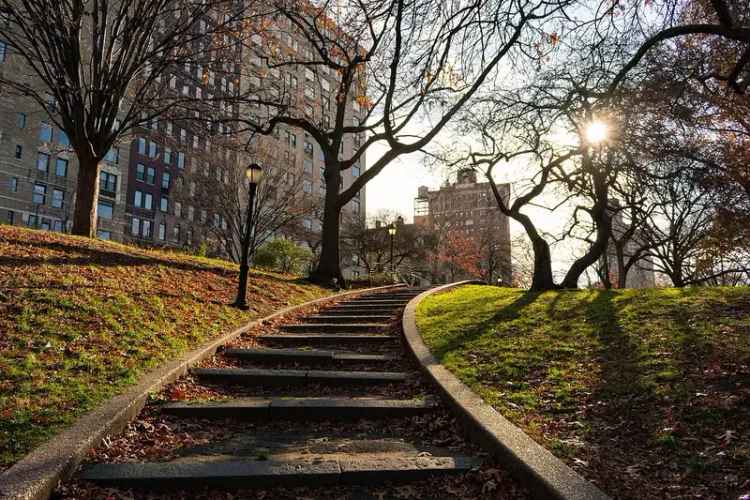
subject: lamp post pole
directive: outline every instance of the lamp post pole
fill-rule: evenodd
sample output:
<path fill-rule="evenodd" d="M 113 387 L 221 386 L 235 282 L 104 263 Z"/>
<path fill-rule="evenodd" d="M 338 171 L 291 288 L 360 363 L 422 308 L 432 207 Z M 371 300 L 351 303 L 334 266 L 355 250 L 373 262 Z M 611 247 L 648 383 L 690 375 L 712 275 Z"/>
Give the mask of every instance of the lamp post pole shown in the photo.
<path fill-rule="evenodd" d="M 392 222 L 388 229 L 388 231 L 390 238 L 390 266 L 392 274 L 395 270 L 394 261 L 394 242 L 396 231 L 396 226 Z"/>
<path fill-rule="evenodd" d="M 249 184 L 249 196 L 247 209 L 245 229 L 242 242 L 239 281 L 237 296 L 233 305 L 241 309 L 248 309 L 246 298 L 247 282 L 249 270 L 249 251 L 252 223 L 252 219 L 254 202 L 257 186 L 263 176 L 263 172 L 260 166 L 256 164 L 251 164 L 246 170 L 246 174 Z"/>

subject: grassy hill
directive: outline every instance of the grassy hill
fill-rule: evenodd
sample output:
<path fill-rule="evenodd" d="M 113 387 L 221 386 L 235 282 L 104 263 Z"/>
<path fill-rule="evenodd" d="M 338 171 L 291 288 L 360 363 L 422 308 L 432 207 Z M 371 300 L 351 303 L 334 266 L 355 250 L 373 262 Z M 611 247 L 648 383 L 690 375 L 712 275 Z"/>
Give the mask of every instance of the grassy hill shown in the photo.
<path fill-rule="evenodd" d="M 166 252 L 145 250 L 114 243 L 0 225 L 0 471 L 10 465 L 46 438 L 87 410 L 131 384 L 146 370 L 221 333 L 287 305 L 299 303 L 326 295 L 329 291 L 306 283 L 295 277 L 262 272 L 251 272 L 248 295 L 251 311 L 243 311 L 227 306 L 235 298 L 238 269 L 233 263 Z"/>
<path fill-rule="evenodd" d="M 539 293 L 484 286 L 469 286 L 428 298 L 418 308 L 418 325 L 433 353 L 455 374 L 498 410 L 540 443 L 611 495 L 623 498 L 737 498 L 750 492 L 750 287 L 593 291 L 589 290 Z"/>

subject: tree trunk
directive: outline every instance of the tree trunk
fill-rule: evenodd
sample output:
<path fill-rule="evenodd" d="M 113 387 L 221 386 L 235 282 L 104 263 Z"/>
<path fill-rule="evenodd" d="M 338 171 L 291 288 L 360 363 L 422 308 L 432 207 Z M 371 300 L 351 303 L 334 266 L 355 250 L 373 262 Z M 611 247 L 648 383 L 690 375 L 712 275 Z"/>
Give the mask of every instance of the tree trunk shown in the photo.
<path fill-rule="evenodd" d="M 617 258 L 618 280 L 618 288 L 623 289 L 627 287 L 627 276 L 629 272 L 629 267 L 627 267 L 625 263 L 624 248 L 619 245 L 616 248 Z"/>
<path fill-rule="evenodd" d="M 341 176 L 338 164 L 326 167 L 325 171 L 326 187 L 325 204 L 322 224 L 321 251 L 317 267 L 310 277 L 311 281 L 324 285 L 333 285 L 334 279 L 338 281 L 339 286 L 343 286 L 344 280 L 340 265 L 340 249 L 339 245 L 340 229 L 340 218 L 341 208 L 339 204 L 339 185 Z"/>
<path fill-rule="evenodd" d="M 99 194 L 99 174 L 101 166 L 97 159 L 78 154 L 79 162 L 79 169 L 77 183 L 75 204 L 73 218 L 72 234 L 92 238 L 96 237 L 97 211 L 97 202 Z"/>
<path fill-rule="evenodd" d="M 550 249 L 548 243 L 540 236 L 537 234 L 532 238 L 532 242 L 534 253 L 534 269 L 531 287 L 531 290 L 540 291 L 552 290 L 556 288 L 552 272 L 551 257 Z"/>
<path fill-rule="evenodd" d="M 601 173 L 594 173 L 593 176 L 595 199 L 597 200 L 592 211 L 592 217 L 596 226 L 597 234 L 597 238 L 586 253 L 580 258 L 573 262 L 564 279 L 559 288 L 568 289 L 574 289 L 578 288 L 578 282 L 580 277 L 588 267 L 595 263 L 606 251 L 611 232 L 611 227 L 612 223 L 609 211 L 608 192 L 608 188 L 605 176 Z"/>

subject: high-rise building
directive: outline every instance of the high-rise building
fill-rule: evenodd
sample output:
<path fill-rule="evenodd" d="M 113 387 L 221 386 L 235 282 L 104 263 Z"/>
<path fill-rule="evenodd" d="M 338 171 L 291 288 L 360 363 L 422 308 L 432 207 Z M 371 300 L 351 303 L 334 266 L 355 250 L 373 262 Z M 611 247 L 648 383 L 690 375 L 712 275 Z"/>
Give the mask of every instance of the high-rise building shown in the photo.
<path fill-rule="evenodd" d="M 425 225 L 442 235 L 442 241 L 452 239 L 467 240 L 477 252 L 481 261 L 477 267 L 493 271 L 486 273 L 488 278 L 491 273 L 494 282 L 498 278 L 508 285 L 511 281 L 511 253 L 509 219 L 502 213 L 497 205 L 489 182 L 477 182 L 476 172 L 469 169 L 458 171 L 455 183 L 446 183 L 436 191 L 424 186 L 419 187 L 415 203 L 414 223 L 418 225 Z M 507 201 L 510 195 L 510 184 L 498 184 L 498 189 L 503 199 Z M 451 279 L 466 278 L 477 278 L 478 276 L 450 276 Z"/>
<path fill-rule="evenodd" d="M 230 223 L 214 200 L 217 185 L 236 191 L 246 165 L 260 159 L 242 150 L 243 140 L 232 121 L 242 113 L 253 113 L 251 108 L 232 101 L 233 96 L 251 94 L 253 89 L 260 91 L 282 84 L 296 94 L 296 105 L 301 111 L 324 122 L 335 114 L 336 72 L 318 71 L 312 73 L 302 65 L 287 65 L 283 69 L 263 67 L 268 61 L 260 57 L 263 47 L 247 41 L 232 44 L 237 53 L 223 53 L 220 60 L 176 65 L 173 71 L 161 75 L 163 91 L 195 101 L 194 116 L 179 118 L 166 115 L 149 121 L 136 129 L 107 155 L 102 165 L 98 211 L 98 237 L 145 245 L 194 249 L 205 244 L 212 253 L 223 254 L 223 244 L 215 238 L 217 228 L 227 229 Z M 51 125 L 47 115 L 36 103 L 4 94 L 0 102 L 0 222 L 58 231 L 70 231 L 78 169 L 76 159 L 63 132 Z M 255 150 L 265 150 L 274 165 L 301 178 L 300 196 L 321 207 L 326 188 L 323 176 L 324 163 L 320 146 L 300 128 L 278 125 L 272 135 L 255 137 Z M 275 20 L 279 45 L 289 53 L 309 54 L 312 46 L 279 17 Z M 363 189 L 344 209 L 342 216 L 365 217 L 365 194 Z M 346 189 L 364 171 L 365 159 L 363 155 L 357 164 L 343 172 L 341 188 Z M 321 233 L 321 211 L 312 211 L 302 221 L 303 228 L 313 235 Z M 364 141 L 364 137 L 348 133 L 339 154 L 347 157 Z M 0 45 L 0 71 L 13 71 L 13 65 L 22 64 L 20 58 L 10 56 Z M 356 125 L 366 112 L 352 96 L 346 118 Z M 344 256 L 343 268 L 351 268 L 350 257 Z M 255 73 L 244 70 L 253 64 L 260 70 Z M 54 113 L 54 102 L 50 102 L 50 112 Z"/>

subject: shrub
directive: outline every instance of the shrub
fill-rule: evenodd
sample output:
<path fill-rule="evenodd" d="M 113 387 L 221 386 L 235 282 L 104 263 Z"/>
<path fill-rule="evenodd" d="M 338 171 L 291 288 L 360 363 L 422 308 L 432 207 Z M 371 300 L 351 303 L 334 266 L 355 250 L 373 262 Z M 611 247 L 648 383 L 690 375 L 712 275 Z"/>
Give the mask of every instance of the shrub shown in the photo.
<path fill-rule="evenodd" d="M 312 258 L 312 253 L 308 248 L 300 246 L 289 240 L 285 239 L 276 239 L 262 245 L 255 253 L 254 260 L 255 265 L 261 267 L 285 273 L 291 273 L 300 274 L 305 270 Z"/>

